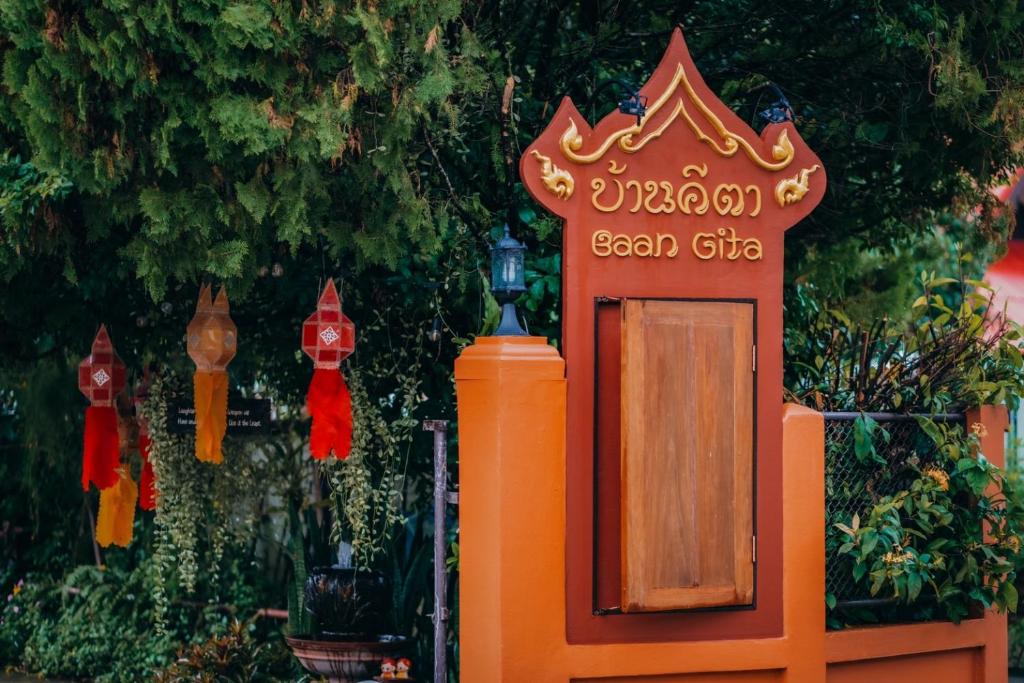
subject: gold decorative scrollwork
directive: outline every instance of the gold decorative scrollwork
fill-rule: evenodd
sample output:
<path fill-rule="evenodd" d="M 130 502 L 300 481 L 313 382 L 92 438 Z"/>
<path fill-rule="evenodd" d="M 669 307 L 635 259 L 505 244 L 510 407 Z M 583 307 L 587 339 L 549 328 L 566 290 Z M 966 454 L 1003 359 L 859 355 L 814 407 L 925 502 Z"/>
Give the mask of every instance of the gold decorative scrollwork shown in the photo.
<path fill-rule="evenodd" d="M 614 175 L 618 175 L 622 173 L 627 169 L 627 165 L 618 166 L 616 160 L 613 159 L 609 161 L 609 167 L 608 172 Z"/>
<path fill-rule="evenodd" d="M 809 179 L 810 175 L 820 169 L 819 165 L 816 164 L 811 167 L 800 170 L 796 175 L 790 178 L 785 178 L 777 184 L 774 192 L 776 200 L 781 207 L 797 203 L 806 195 L 810 188 L 809 183 Z"/>
<path fill-rule="evenodd" d="M 593 152 L 581 153 L 583 141 L 574 120 L 570 119 L 568 127 L 559 139 L 559 146 L 564 156 L 575 163 L 586 164 L 594 163 L 602 158 L 612 145 L 617 143 L 620 149 L 627 153 L 636 153 L 649 142 L 659 137 L 677 118 L 682 117 L 701 142 L 709 145 L 721 157 L 732 157 L 741 148 L 754 163 L 770 172 L 785 169 L 793 160 L 795 151 L 785 128 L 781 131 L 777 140 L 772 146 L 771 159 L 764 159 L 744 137 L 727 129 L 724 124 L 699 97 L 689 81 L 682 63 L 677 65 L 676 71 L 668 87 L 647 109 L 647 113 L 641 121 L 613 132 Z M 634 142 L 634 138 L 643 134 L 646 125 L 670 100 L 681 85 L 687 98 L 679 96 L 672 110 L 660 125 Z M 688 99 L 721 139 L 716 140 L 705 133 L 692 116 L 685 103 Z"/>
<path fill-rule="evenodd" d="M 541 165 L 541 178 L 547 190 L 559 198 L 565 200 L 572 196 L 574 188 L 574 179 L 569 172 L 556 166 L 550 158 L 533 149 L 531 155 L 535 157 Z"/>

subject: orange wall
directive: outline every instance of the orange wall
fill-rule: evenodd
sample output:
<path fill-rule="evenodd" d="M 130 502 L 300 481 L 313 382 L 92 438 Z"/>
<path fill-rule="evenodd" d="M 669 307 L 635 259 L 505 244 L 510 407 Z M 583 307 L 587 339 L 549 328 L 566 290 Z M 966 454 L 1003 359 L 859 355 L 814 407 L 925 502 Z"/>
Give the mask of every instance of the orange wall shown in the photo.
<path fill-rule="evenodd" d="M 870 660 L 839 665 L 831 665 L 828 670 L 828 683 L 863 683 L 867 681 L 874 683 L 907 683 L 911 681 L 926 681 L 930 683 L 968 683 L 975 681 L 981 660 L 980 649 L 975 648 L 923 655 L 917 655 L 895 658 Z"/>
<path fill-rule="evenodd" d="M 822 415 L 803 407 L 787 405 L 782 412 L 783 631 L 780 637 L 637 643 L 570 644 L 566 637 L 566 443 L 577 437 L 566 432 L 566 389 L 564 361 L 544 339 L 489 337 L 467 348 L 456 363 L 460 451 L 460 661 L 465 683 L 720 683 L 858 681 L 883 682 L 1006 681 L 1006 619 L 993 614 L 958 625 L 939 623 L 854 629 L 826 634 L 824 619 L 824 435 Z M 1001 462 L 1001 426 L 1006 413 L 986 408 L 981 415 L 990 428 L 985 452 L 995 462 Z"/>

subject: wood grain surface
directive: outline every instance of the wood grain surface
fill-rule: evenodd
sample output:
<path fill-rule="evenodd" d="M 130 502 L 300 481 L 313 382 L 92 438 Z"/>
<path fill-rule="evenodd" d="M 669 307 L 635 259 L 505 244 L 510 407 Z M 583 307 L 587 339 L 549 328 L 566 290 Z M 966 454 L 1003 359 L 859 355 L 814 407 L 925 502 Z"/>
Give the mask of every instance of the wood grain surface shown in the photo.
<path fill-rule="evenodd" d="M 626 612 L 653 611 L 751 604 L 753 596 L 753 415 L 754 380 L 753 305 L 744 303 L 640 300 L 626 300 L 623 305 L 622 396 L 622 609 Z"/>

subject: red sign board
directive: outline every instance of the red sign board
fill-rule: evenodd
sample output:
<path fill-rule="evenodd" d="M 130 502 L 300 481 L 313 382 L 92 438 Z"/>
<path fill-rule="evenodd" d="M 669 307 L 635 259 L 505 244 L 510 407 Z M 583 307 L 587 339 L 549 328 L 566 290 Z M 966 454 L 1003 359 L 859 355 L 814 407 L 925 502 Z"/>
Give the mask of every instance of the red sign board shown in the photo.
<path fill-rule="evenodd" d="M 713 94 L 700 76 L 677 29 L 662 60 L 640 92 L 648 99 L 643 119 L 615 111 L 592 127 L 566 97 L 547 127 L 520 159 L 520 176 L 534 199 L 564 219 L 564 351 L 568 376 L 567 533 L 568 636 L 571 642 L 619 642 L 766 636 L 781 633 L 781 522 L 782 290 L 784 233 L 818 205 L 826 188 L 826 170 L 790 122 L 769 123 L 759 136 Z M 748 302 L 754 305 L 756 438 L 755 515 L 757 529 L 756 600 L 751 608 L 698 613 L 622 614 L 619 610 L 619 368 L 621 362 L 619 300 L 629 298 Z"/>

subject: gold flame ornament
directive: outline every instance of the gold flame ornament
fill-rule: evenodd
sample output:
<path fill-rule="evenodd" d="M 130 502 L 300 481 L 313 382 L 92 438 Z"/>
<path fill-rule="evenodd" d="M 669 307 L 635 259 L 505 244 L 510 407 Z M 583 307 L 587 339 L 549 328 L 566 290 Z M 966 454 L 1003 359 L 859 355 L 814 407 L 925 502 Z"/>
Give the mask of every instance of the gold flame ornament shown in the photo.
<path fill-rule="evenodd" d="M 201 288 L 195 314 L 187 329 L 187 350 L 197 369 L 194 375 L 194 394 L 196 429 L 195 452 L 198 460 L 214 463 L 221 463 L 223 459 L 221 447 L 227 425 L 228 376 L 225 369 L 235 355 L 237 348 L 237 329 L 229 314 L 229 306 L 226 290 L 222 287 L 214 301 L 212 294 L 212 286 L 206 285 Z"/>
<path fill-rule="evenodd" d="M 139 489 L 123 467 L 118 469 L 118 481 L 112 486 L 101 491 L 95 538 L 100 546 L 107 547 L 112 544 L 127 548 L 132 539 L 135 509 Z"/>

